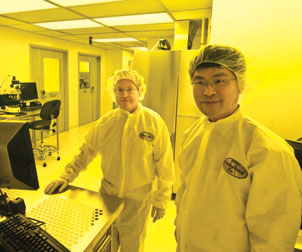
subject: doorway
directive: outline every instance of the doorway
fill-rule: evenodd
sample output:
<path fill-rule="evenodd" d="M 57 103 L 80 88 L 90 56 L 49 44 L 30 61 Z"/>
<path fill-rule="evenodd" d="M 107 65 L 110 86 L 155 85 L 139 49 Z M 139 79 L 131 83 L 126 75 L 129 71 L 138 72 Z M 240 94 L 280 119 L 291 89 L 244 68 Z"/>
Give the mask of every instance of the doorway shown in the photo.
<path fill-rule="evenodd" d="M 68 127 L 68 110 L 66 107 L 68 103 L 66 102 L 68 97 L 67 90 L 67 51 L 60 51 L 46 48 L 42 48 L 37 46 L 31 46 L 30 50 L 31 62 L 31 80 L 36 82 L 37 84 L 38 93 L 40 102 L 43 104 L 48 101 L 56 99 L 61 100 L 61 104 L 60 113 L 58 119 L 59 132 L 65 131 Z"/>
<path fill-rule="evenodd" d="M 78 125 L 80 126 L 91 122 L 97 120 L 100 116 L 100 57 L 91 55 L 79 54 L 79 79 L 78 86 L 79 90 L 78 103 L 78 114 L 79 112 L 78 119 L 79 117 Z"/>

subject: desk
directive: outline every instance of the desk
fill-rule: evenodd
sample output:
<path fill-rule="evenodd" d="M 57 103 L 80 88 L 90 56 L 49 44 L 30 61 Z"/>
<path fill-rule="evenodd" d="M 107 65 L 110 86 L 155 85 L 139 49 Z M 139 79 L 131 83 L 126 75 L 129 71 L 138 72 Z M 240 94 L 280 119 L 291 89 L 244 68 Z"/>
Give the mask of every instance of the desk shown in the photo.
<path fill-rule="evenodd" d="M 33 191 L 13 190 L 1 189 L 13 198 L 20 197 L 25 200 L 26 208 L 26 216 L 43 221 L 47 224 L 40 226 L 62 243 L 66 247 L 73 252 L 88 252 L 93 251 L 104 252 L 108 252 L 112 251 L 112 224 L 123 209 L 123 200 L 113 197 L 84 189 L 78 187 L 70 186 L 64 193 L 51 195 L 45 195 L 43 191 L 45 186 L 45 182 L 38 191 Z"/>
<path fill-rule="evenodd" d="M 19 115 L 9 114 L 5 114 L 4 111 L 0 111 L 0 121 L 3 120 L 11 120 L 26 121 L 31 122 L 35 120 L 35 117 L 39 117 L 40 115 L 40 109 L 36 110 L 30 111 L 28 111 L 27 110 L 25 115 Z M 31 133 L 32 142 L 35 146 L 36 144 L 36 137 L 34 132 Z"/>
<path fill-rule="evenodd" d="M 39 110 L 29 111 L 24 112 L 27 114 L 18 116 L 20 115 L 9 114 L 5 114 L 4 111 L 0 111 L 0 120 L 18 120 L 33 121 L 36 116 L 40 116 L 40 108 Z"/>

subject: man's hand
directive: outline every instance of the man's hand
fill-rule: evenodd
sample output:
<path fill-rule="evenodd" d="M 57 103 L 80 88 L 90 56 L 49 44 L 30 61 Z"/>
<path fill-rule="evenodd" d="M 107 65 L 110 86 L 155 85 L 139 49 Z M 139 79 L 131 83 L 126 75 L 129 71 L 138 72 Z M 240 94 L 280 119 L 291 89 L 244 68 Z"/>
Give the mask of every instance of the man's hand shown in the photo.
<path fill-rule="evenodd" d="M 157 222 L 156 221 L 164 216 L 166 211 L 165 209 L 158 208 L 154 206 L 152 208 L 151 215 L 152 219 L 153 217 L 153 222 Z"/>
<path fill-rule="evenodd" d="M 47 194 L 53 194 L 58 187 L 58 192 L 60 193 L 64 191 L 69 184 L 69 181 L 65 179 L 57 179 L 59 180 L 55 180 L 48 184 L 44 190 L 44 193 Z"/>

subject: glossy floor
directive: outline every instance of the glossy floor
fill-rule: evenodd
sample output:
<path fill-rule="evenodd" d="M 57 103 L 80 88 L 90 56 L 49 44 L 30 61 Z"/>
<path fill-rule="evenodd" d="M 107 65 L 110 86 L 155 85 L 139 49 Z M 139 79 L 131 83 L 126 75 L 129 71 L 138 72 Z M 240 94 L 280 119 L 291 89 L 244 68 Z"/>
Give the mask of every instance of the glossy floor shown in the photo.
<path fill-rule="evenodd" d="M 93 123 L 60 133 L 60 161 L 56 161 L 57 155 L 55 154 L 46 158 L 47 167 L 43 167 L 43 161 L 36 158 L 36 164 L 39 177 L 47 179 L 50 181 L 59 177 L 65 165 L 72 160 L 73 156 L 77 153 L 81 144 L 84 140 L 84 137 L 93 124 Z M 176 215 L 176 211 L 173 200 L 168 205 L 166 216 L 162 219 L 154 223 L 150 219 L 147 236 L 145 244 L 145 252 L 176 252 L 176 245 L 174 237 L 174 220 Z M 80 174 L 80 176 L 71 184 L 95 191 L 99 189 L 102 176 L 99 163 L 101 158 L 97 157 L 92 162 L 85 171 Z M 55 137 L 53 136 L 46 139 L 46 143 L 51 144 L 55 144 Z"/>

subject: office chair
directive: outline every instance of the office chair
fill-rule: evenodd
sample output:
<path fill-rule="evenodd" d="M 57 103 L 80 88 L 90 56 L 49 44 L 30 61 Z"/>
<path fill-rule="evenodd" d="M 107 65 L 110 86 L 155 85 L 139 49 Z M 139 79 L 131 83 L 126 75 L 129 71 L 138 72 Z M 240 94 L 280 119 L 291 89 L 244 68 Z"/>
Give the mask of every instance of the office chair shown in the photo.
<path fill-rule="evenodd" d="M 42 120 L 37 120 L 29 123 L 29 128 L 33 130 L 40 130 L 41 134 L 41 138 L 40 140 L 41 142 L 39 148 L 34 148 L 35 151 L 38 151 L 39 155 L 42 160 L 45 160 L 47 154 L 48 156 L 52 155 L 52 153 L 56 151 L 57 153 L 57 160 L 60 160 L 59 151 L 59 141 L 58 122 L 57 118 L 58 118 L 60 110 L 61 101 L 59 100 L 52 100 L 43 104 L 40 112 L 40 116 Z M 52 145 L 44 145 L 43 136 L 43 131 L 47 131 L 49 132 L 56 133 L 57 139 L 57 143 L 56 147 Z M 43 166 L 44 168 L 48 164 L 44 161 Z"/>

